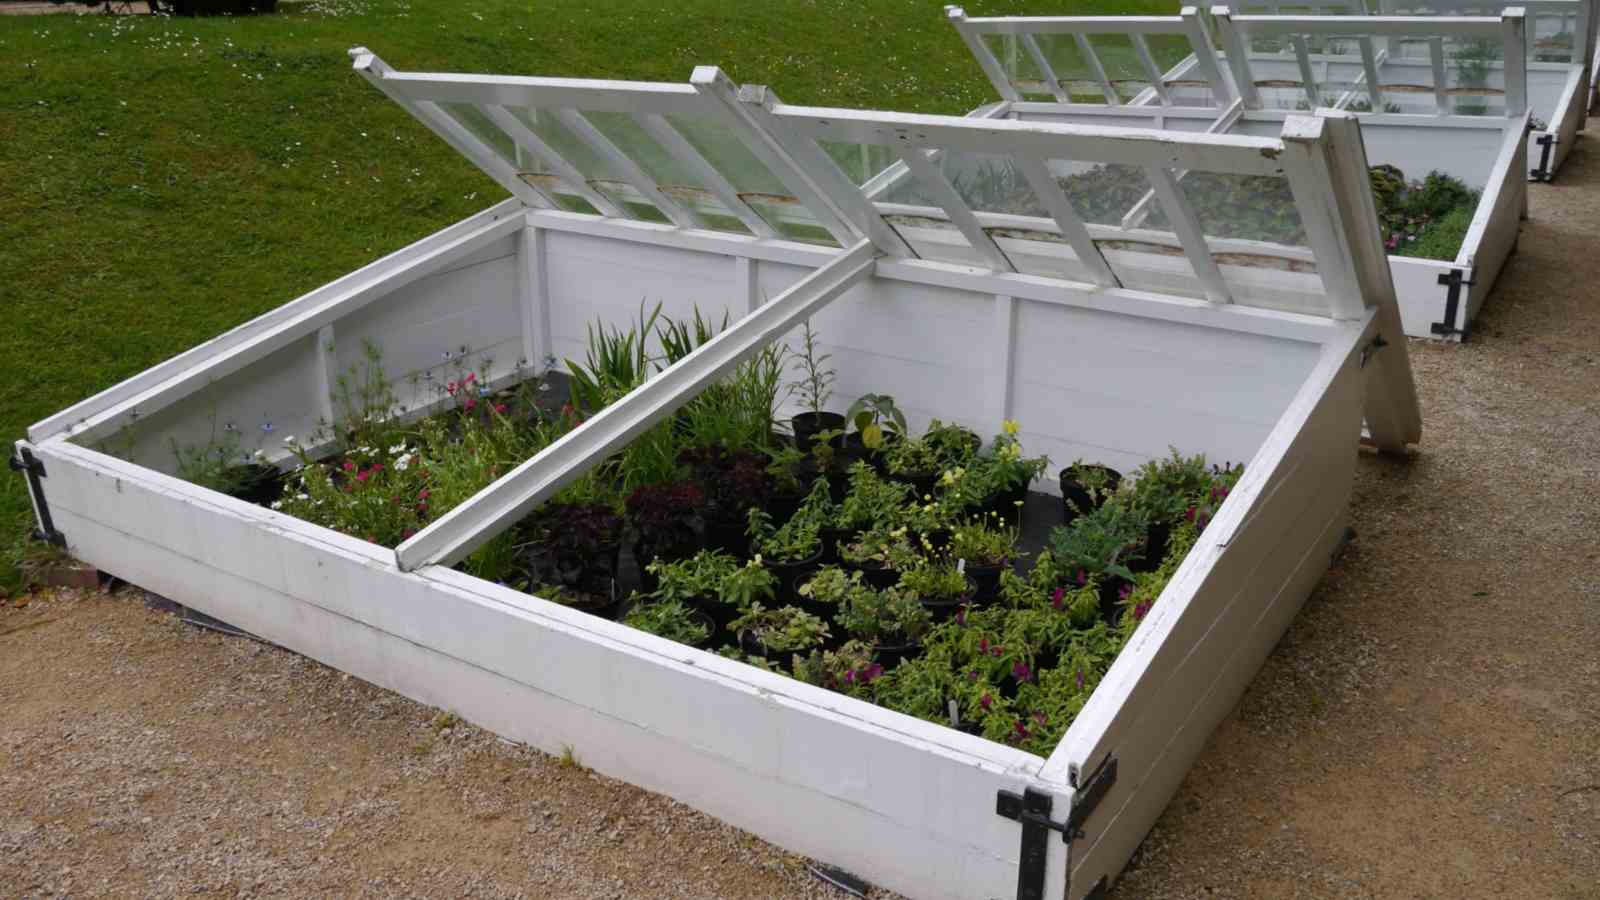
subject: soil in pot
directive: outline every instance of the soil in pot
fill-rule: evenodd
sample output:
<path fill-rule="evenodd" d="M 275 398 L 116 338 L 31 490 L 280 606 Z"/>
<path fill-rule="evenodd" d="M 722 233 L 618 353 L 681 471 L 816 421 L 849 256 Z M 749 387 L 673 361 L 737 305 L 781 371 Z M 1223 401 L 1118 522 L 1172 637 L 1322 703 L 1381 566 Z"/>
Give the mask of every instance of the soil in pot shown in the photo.
<path fill-rule="evenodd" d="M 1085 513 L 1094 511 L 1102 505 L 1106 496 L 1117 489 L 1121 482 L 1121 473 L 1103 465 L 1082 465 L 1062 469 L 1059 474 L 1059 483 L 1062 494 L 1063 524 L 1069 524 L 1080 514 L 1079 509 Z M 1085 470 L 1092 470 L 1105 476 L 1105 484 L 1100 490 L 1100 498 L 1097 503 L 1089 490 L 1074 477 Z"/>
<path fill-rule="evenodd" d="M 869 586 L 879 590 L 885 590 L 895 586 L 899 581 L 900 575 L 899 571 L 874 562 L 860 563 L 842 563 L 847 570 L 861 572 L 864 582 Z"/>
<path fill-rule="evenodd" d="M 819 432 L 827 430 L 842 430 L 847 422 L 842 414 L 830 412 L 805 412 L 792 417 L 790 422 L 796 448 L 802 453 L 809 454 L 815 443 L 815 437 Z M 843 434 L 834 437 L 830 441 L 836 451 L 843 449 Z"/>
<path fill-rule="evenodd" d="M 822 555 L 818 564 L 828 564 L 840 562 L 839 547 L 854 540 L 858 532 L 854 529 L 846 529 L 828 527 L 821 529 L 819 536 L 822 544 Z"/>
<path fill-rule="evenodd" d="M 698 611 L 706 614 L 714 624 L 716 633 L 721 640 L 727 640 L 729 635 L 726 627 L 742 614 L 742 610 L 732 604 L 724 603 L 714 596 L 701 596 L 689 599 L 688 604 Z"/>
<path fill-rule="evenodd" d="M 562 589 L 562 605 L 603 618 L 615 621 L 620 619 L 625 612 L 626 600 L 617 588 L 615 577 L 596 576 L 591 579 L 585 580 L 579 588 L 569 587 Z"/>
<path fill-rule="evenodd" d="M 1003 521 L 1015 523 L 1021 503 L 1025 503 L 1028 491 L 1028 484 L 1021 484 L 1014 487 L 998 492 L 990 497 L 980 505 L 978 511 L 980 515 L 997 514 Z"/>

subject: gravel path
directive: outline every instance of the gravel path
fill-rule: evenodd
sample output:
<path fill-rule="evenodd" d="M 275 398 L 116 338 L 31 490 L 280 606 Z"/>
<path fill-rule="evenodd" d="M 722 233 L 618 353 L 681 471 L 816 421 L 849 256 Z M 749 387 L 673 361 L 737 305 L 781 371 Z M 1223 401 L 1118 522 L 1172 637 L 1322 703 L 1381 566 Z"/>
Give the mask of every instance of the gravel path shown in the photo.
<path fill-rule="evenodd" d="M 1424 446 L 1409 465 L 1366 456 L 1358 471 L 1353 523 L 1359 535 L 1205 751 L 1114 895 L 1118 897 L 1600 897 L 1600 376 L 1600 151 L 1581 140 L 1556 186 L 1533 186 L 1533 215 L 1470 344 L 1411 346 L 1426 412 Z M 523 749 L 305 659 L 252 642 L 195 630 L 140 605 L 135 591 L 116 596 L 54 591 L 0 615 L 0 896 L 172 896 L 842 897 L 810 880 L 800 860 L 679 805 Z"/>

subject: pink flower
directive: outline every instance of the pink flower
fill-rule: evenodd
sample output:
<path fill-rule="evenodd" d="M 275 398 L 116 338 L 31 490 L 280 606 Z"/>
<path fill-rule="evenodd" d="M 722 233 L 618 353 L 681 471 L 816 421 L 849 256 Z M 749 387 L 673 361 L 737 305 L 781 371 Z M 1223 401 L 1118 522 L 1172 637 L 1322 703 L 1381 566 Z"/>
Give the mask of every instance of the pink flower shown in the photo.
<path fill-rule="evenodd" d="M 418 492 L 418 499 L 426 501 L 431 495 L 431 490 L 425 488 Z"/>
<path fill-rule="evenodd" d="M 475 398 L 468 397 L 464 402 L 464 409 L 468 411 L 475 409 L 477 402 Z"/>
<path fill-rule="evenodd" d="M 1076 580 L 1079 585 L 1084 585 L 1087 581 L 1085 571 L 1081 568 L 1077 569 L 1075 574 Z"/>
<path fill-rule="evenodd" d="M 981 696 L 979 703 L 982 709 L 987 710 L 992 706 L 992 696 L 987 693 Z"/>
<path fill-rule="evenodd" d="M 1064 605 L 1064 589 L 1059 587 L 1053 592 L 1051 606 L 1057 610 L 1061 610 Z"/>
<path fill-rule="evenodd" d="M 463 384 L 470 384 L 476 381 L 475 373 L 470 372 L 466 374 Z"/>
<path fill-rule="evenodd" d="M 350 472 L 356 470 L 356 465 L 353 461 L 346 459 L 342 465 L 342 469 L 346 472 Z"/>
<path fill-rule="evenodd" d="M 1130 584 L 1124 584 L 1119 590 L 1119 599 L 1124 601 L 1128 599 L 1133 592 L 1133 586 Z"/>
<path fill-rule="evenodd" d="M 447 392 L 451 395 L 453 395 L 458 391 L 458 386 L 456 382 L 452 381 L 447 383 L 446 388 Z"/>
<path fill-rule="evenodd" d="M 1015 679 L 1019 682 L 1025 682 L 1031 680 L 1032 673 L 1030 667 L 1025 663 L 1019 661 L 1013 665 L 1012 674 Z"/>
<path fill-rule="evenodd" d="M 1149 602 L 1142 602 L 1134 608 L 1134 616 L 1136 621 L 1141 621 L 1147 614 L 1151 608 Z"/>
<path fill-rule="evenodd" d="M 1185 516 L 1186 520 L 1192 523 L 1196 521 L 1197 509 L 1191 505 L 1186 511 Z"/>
<path fill-rule="evenodd" d="M 505 403 L 500 403 L 494 405 L 494 410 L 497 414 L 504 415 L 507 411 L 507 407 Z"/>
<path fill-rule="evenodd" d="M 354 475 L 357 482 L 365 482 L 370 476 L 370 470 L 364 470 Z"/>

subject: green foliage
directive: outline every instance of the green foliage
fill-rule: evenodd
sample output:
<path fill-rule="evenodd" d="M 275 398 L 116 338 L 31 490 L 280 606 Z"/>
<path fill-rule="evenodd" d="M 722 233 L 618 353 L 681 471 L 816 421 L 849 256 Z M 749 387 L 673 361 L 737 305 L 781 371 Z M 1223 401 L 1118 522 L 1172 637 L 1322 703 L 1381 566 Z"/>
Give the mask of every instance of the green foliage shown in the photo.
<path fill-rule="evenodd" d="M 869 565 L 891 570 L 902 571 L 920 564 L 924 558 L 922 549 L 912 543 L 905 528 L 875 527 L 862 532 L 855 540 L 839 545 L 839 555 L 842 560 L 853 565 Z"/>
<path fill-rule="evenodd" d="M 907 438 L 890 443 L 884 453 L 884 461 L 887 469 L 891 474 L 904 476 L 937 474 L 940 470 L 942 461 L 938 450 L 925 439 L 911 439 Z"/>
<path fill-rule="evenodd" d="M 933 603 L 946 603 L 959 600 L 967 596 L 972 589 L 971 583 L 952 561 L 926 561 L 921 564 L 904 570 L 900 575 L 898 587 L 912 598 Z"/>
<path fill-rule="evenodd" d="M 807 650 L 817 646 L 831 635 L 827 624 L 814 615 L 792 606 L 769 609 L 755 602 L 741 616 L 730 623 L 729 628 L 743 639 L 747 637 L 759 643 L 769 653 L 790 653 Z"/>
<path fill-rule="evenodd" d="M 874 648 L 865 642 L 851 639 L 837 650 L 831 651 L 814 650 L 803 657 L 796 657 L 793 668 L 795 678 L 814 685 L 864 699 L 870 699 L 874 684 L 882 675 L 885 668 L 873 659 Z"/>
<path fill-rule="evenodd" d="M 1148 520 L 1124 504 L 1109 503 L 1094 511 L 1077 517 L 1068 526 L 1058 526 L 1051 532 L 1050 547 L 1057 571 L 1062 580 L 1081 572 L 1091 579 L 1101 575 L 1110 575 L 1132 580 L 1133 574 L 1128 566 L 1142 558 Z"/>
<path fill-rule="evenodd" d="M 766 561 L 777 563 L 797 563 L 810 559 L 821 550 L 820 532 L 821 524 L 814 516 L 794 516 L 781 526 L 774 528 L 770 514 L 756 506 L 749 511 L 747 533 L 760 557 Z"/>
<path fill-rule="evenodd" d="M 818 413 L 825 411 L 827 403 L 832 395 L 832 385 L 837 373 L 827 365 L 832 354 L 820 353 L 815 334 L 808 317 L 802 324 L 802 349 L 796 357 L 801 378 L 788 385 L 787 391 L 791 395 L 798 394 L 807 411 Z"/>
<path fill-rule="evenodd" d="M 870 393 L 858 398 L 845 413 L 846 422 L 861 436 L 864 447 L 875 450 L 882 448 L 887 441 L 894 439 L 905 440 L 907 433 L 907 423 L 905 417 L 895 404 L 892 396 L 885 394 L 874 394 Z"/>
<path fill-rule="evenodd" d="M 660 581 L 653 597 L 663 601 L 691 601 L 697 599 L 709 599 L 741 609 L 747 608 L 759 601 L 773 599 L 778 579 L 757 562 L 741 563 L 726 552 L 706 549 L 682 561 L 653 560 L 646 569 Z"/>
<path fill-rule="evenodd" d="M 997 513 L 982 517 L 976 517 L 957 524 L 951 530 L 951 537 L 947 552 L 951 558 L 966 560 L 969 565 L 1008 565 L 1015 555 L 1018 533 L 1016 529 L 1003 523 Z"/>
<path fill-rule="evenodd" d="M 214 414 L 211 420 L 211 438 L 203 446 L 180 446 L 175 439 L 170 442 L 178 477 L 195 484 L 226 494 L 235 494 L 250 481 L 251 472 L 243 466 L 257 459 L 255 455 L 241 453 L 241 438 L 237 430 L 230 427 L 224 428 L 219 435 Z"/>
<path fill-rule="evenodd" d="M 911 489 L 909 485 L 884 479 L 869 465 L 858 462 L 850 467 L 848 492 L 838 508 L 834 526 L 845 529 L 867 529 L 892 525 L 897 522 L 902 508 L 911 497 Z"/>
<path fill-rule="evenodd" d="M 1475 211 L 1472 206 L 1457 207 L 1435 220 L 1412 241 L 1395 246 L 1395 255 L 1440 260 L 1455 260 L 1459 254 L 1465 238 L 1471 226 Z"/>
<path fill-rule="evenodd" d="M 670 640 L 691 645 L 699 645 L 708 639 L 712 633 L 704 620 L 690 607 L 677 599 L 636 604 L 623 619 L 625 624 Z"/>
<path fill-rule="evenodd" d="M 851 587 L 836 617 L 840 626 L 859 639 L 878 645 L 915 644 L 927 634 L 932 625 L 931 615 L 913 592 L 897 588 L 879 590 L 860 584 L 858 579 Z"/>
<path fill-rule="evenodd" d="M 614 402 L 644 382 L 649 374 L 650 359 L 645 342 L 661 314 L 660 302 L 647 314 L 642 300 L 637 323 L 626 331 L 599 321 L 589 324 L 587 332 L 587 350 L 585 362 L 580 364 L 568 359 L 565 363 L 571 379 L 571 393 L 575 407 L 591 414 Z"/>

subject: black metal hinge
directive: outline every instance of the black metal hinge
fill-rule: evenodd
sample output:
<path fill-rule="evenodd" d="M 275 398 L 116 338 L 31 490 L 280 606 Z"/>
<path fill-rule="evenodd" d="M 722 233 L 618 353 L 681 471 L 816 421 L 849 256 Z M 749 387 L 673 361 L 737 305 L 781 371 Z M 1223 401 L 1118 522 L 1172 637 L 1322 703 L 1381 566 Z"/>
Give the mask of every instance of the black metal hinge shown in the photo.
<path fill-rule="evenodd" d="M 28 488 L 36 510 L 39 527 L 32 532 L 34 537 L 62 548 L 66 547 L 65 535 L 55 528 L 41 482 L 46 476 L 45 468 L 42 461 L 33 454 L 32 450 L 26 447 L 19 447 L 15 456 L 8 458 L 8 465 L 12 470 L 24 474 L 28 483 Z"/>
<path fill-rule="evenodd" d="M 1373 355 L 1384 347 L 1388 346 L 1388 342 L 1380 335 L 1375 335 L 1370 343 L 1362 348 L 1361 353 L 1359 366 L 1364 369 Z"/>
<path fill-rule="evenodd" d="M 1443 321 L 1430 324 L 1430 332 L 1435 335 L 1446 336 L 1458 333 L 1464 342 L 1468 336 L 1468 326 L 1464 323 L 1462 328 L 1456 328 L 1455 324 L 1460 306 L 1462 287 L 1476 284 L 1473 280 L 1466 279 L 1464 270 L 1452 268 L 1448 273 L 1438 275 L 1438 284 L 1447 287 L 1447 293 Z"/>
<path fill-rule="evenodd" d="M 1049 833 L 1057 831 L 1068 846 L 1068 876 L 1070 888 L 1070 846 L 1073 841 L 1084 835 L 1082 827 L 1116 780 L 1117 761 L 1109 754 L 1076 791 L 1066 819 L 1059 822 L 1051 818 L 1053 798 L 1050 794 L 1027 787 L 1022 794 L 1006 790 L 997 792 L 996 814 L 1022 823 L 1017 900 L 1044 900 Z M 1088 896 L 1095 896 L 1094 891 L 1103 891 L 1105 879 L 1101 879 Z"/>
<path fill-rule="evenodd" d="M 1548 182 L 1553 180 L 1553 173 L 1550 169 L 1554 146 L 1556 142 L 1555 134 L 1546 133 L 1539 136 L 1535 141 L 1541 148 L 1541 154 L 1539 166 L 1530 171 L 1530 180 Z"/>

